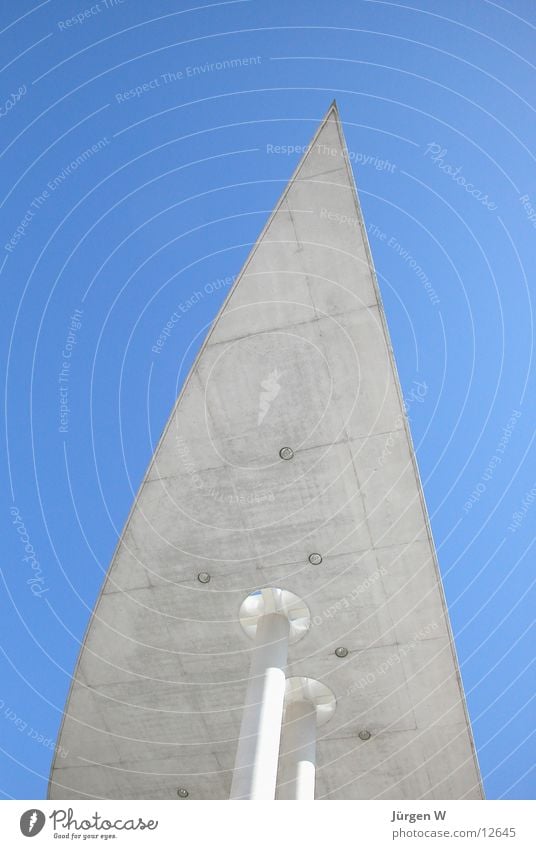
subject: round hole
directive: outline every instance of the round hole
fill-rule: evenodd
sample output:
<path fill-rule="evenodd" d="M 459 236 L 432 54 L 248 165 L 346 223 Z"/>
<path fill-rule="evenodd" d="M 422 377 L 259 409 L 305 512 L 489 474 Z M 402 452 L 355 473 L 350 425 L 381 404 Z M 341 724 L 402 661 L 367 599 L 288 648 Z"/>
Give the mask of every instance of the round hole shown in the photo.
<path fill-rule="evenodd" d="M 321 555 L 318 553 L 311 553 L 309 557 L 309 562 L 313 565 L 319 565 L 321 564 L 323 559 Z"/>
<path fill-rule="evenodd" d="M 187 789 L 183 788 L 178 788 L 177 791 L 177 796 L 181 798 L 188 798 L 189 796 L 189 792 Z"/>
<path fill-rule="evenodd" d="M 305 636 L 310 626 L 310 613 L 306 604 L 292 592 L 279 588 L 269 587 L 261 590 L 257 590 L 252 593 L 242 602 L 239 612 L 239 620 L 245 632 L 250 638 L 255 639 L 259 620 L 266 613 L 279 613 L 286 617 L 290 624 L 289 642 L 293 643 Z"/>
<path fill-rule="evenodd" d="M 335 655 L 339 658 L 343 658 L 347 656 L 348 654 L 348 649 L 345 647 L 340 646 L 342 647 L 337 647 L 335 650 Z"/>
<path fill-rule="evenodd" d="M 371 733 L 367 730 L 361 730 L 358 735 L 361 740 L 366 741 L 370 739 L 371 737 Z"/>
<path fill-rule="evenodd" d="M 198 581 L 206 585 L 209 581 L 210 583 L 211 578 L 210 574 L 206 572 L 200 572 L 197 577 L 198 577 Z"/>
<path fill-rule="evenodd" d="M 285 460 L 289 460 L 293 458 L 294 454 L 293 450 L 289 447 L 284 447 L 280 450 L 279 454 L 281 458 Z"/>

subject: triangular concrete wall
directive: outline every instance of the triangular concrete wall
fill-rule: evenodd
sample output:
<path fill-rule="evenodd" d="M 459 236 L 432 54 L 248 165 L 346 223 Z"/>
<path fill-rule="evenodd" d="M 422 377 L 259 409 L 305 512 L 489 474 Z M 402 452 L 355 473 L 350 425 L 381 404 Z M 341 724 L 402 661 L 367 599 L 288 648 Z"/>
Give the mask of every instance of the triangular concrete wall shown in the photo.
<path fill-rule="evenodd" d="M 245 265 L 195 363 L 150 466 L 120 542 L 87 635 L 75 677 L 60 740 L 67 757 L 55 759 L 51 797 L 173 798 L 179 785 L 188 788 L 191 798 L 227 798 L 251 650 L 237 620 L 240 603 L 250 590 L 278 585 L 297 593 L 310 607 L 313 625 L 307 637 L 291 648 L 288 674 L 324 681 L 338 697 L 335 717 L 323 728 L 318 747 L 317 796 L 324 798 L 479 798 L 481 787 L 424 504 L 362 220 L 335 105 L 329 111 Z M 323 563 L 313 567 L 307 559 L 312 552 L 322 553 Z M 294 459 L 281 460 L 279 450 L 292 447 Z M 343 660 L 333 654 L 341 644 L 349 649 Z M 198 581 L 200 571 L 211 575 L 209 584 Z M 358 734 L 365 729 L 372 735 L 365 743 Z"/>

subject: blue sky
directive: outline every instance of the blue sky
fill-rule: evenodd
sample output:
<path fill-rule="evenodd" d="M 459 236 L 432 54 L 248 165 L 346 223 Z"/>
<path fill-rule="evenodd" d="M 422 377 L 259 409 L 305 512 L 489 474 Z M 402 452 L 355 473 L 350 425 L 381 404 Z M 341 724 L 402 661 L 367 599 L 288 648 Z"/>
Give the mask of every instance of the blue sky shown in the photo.
<path fill-rule="evenodd" d="M 536 488 L 534 425 L 533 313 L 536 207 L 534 156 L 534 4 L 527 0 L 506 3 L 416 0 L 411 4 L 357 0 L 329 4 L 251 0 L 223 3 L 118 0 L 30 2 L 0 2 L 1 340 L 5 403 L 2 444 L 2 591 L 0 605 L 0 790 L 3 798 L 44 798 L 53 747 L 81 638 L 135 493 L 181 385 L 215 314 L 300 156 L 272 150 L 306 145 L 334 97 L 338 103 L 361 199 L 404 394 L 425 383 L 424 397 L 409 404 L 409 415 L 449 607 L 487 798 L 534 798 L 534 724 L 531 622 Z M 182 303 L 185 314 L 159 351 L 156 343 L 169 317 Z M 199 289 L 204 296 L 188 306 L 188 299 Z"/>

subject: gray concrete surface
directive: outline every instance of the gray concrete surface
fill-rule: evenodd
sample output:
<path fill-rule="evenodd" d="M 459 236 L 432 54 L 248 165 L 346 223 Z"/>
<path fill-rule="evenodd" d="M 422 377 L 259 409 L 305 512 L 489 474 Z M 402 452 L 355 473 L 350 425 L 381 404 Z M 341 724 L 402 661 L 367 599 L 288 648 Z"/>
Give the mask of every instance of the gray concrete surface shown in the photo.
<path fill-rule="evenodd" d="M 57 758 L 51 774 L 50 798 L 176 798 L 177 787 L 185 787 L 193 799 L 227 799 L 252 647 L 238 622 L 239 605 L 250 590 L 269 585 L 287 588 L 307 601 L 314 624 L 305 638 L 290 648 L 288 676 L 307 676 L 323 682 L 337 695 L 336 715 L 319 731 L 317 797 L 332 799 L 454 799 L 482 797 L 480 781 L 431 538 L 384 318 L 336 108 L 332 107 L 259 239 L 199 355 L 157 449 L 117 549 L 79 659 L 59 741 L 67 757 Z M 281 446 L 291 446 L 295 457 L 287 462 L 278 457 Z M 324 561 L 316 567 L 308 562 L 310 552 L 321 552 Z M 202 570 L 212 575 L 207 585 L 196 580 Z M 348 647 L 345 659 L 334 656 L 336 646 Z M 372 736 L 364 742 L 358 734 L 366 729 Z"/>

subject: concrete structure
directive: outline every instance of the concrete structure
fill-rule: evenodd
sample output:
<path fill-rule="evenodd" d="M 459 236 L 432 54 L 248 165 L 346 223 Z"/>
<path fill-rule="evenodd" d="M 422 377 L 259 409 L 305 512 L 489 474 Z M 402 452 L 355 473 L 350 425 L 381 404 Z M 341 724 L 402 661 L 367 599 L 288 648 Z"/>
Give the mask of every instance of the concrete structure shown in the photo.
<path fill-rule="evenodd" d="M 297 796 L 311 795 L 315 768 L 317 799 L 434 799 L 481 798 L 480 779 L 423 498 L 372 263 L 336 108 L 332 106 L 262 233 L 206 341 L 172 413 L 122 535 L 84 643 L 74 677 L 59 741 L 67 757 L 55 758 L 50 783 L 50 798 L 229 799 L 240 733 L 248 740 L 246 712 L 270 691 L 268 725 L 255 714 L 252 734 L 266 734 L 270 780 L 281 712 L 283 657 L 254 657 L 259 648 L 240 625 L 241 606 L 248 595 L 268 586 L 295 593 L 308 609 L 311 624 L 301 640 L 285 645 L 287 679 L 312 679 L 335 695 L 336 707 L 325 724 L 314 727 L 305 697 L 286 712 L 278 797 L 288 796 L 287 768 Z M 250 673 L 262 675 L 275 668 L 274 686 L 253 697 Z"/>

